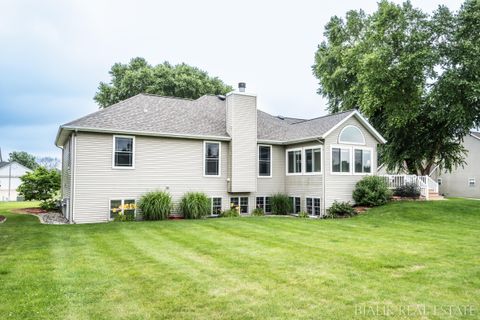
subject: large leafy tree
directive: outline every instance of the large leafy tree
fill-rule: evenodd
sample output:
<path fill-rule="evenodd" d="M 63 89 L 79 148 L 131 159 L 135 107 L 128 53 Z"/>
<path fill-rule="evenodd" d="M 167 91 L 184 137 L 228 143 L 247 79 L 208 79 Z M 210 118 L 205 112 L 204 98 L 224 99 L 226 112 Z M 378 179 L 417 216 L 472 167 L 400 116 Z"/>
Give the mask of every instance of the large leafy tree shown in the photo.
<path fill-rule="evenodd" d="M 207 94 L 225 94 L 232 90 L 232 88 L 216 77 L 209 76 L 208 73 L 197 68 L 183 63 L 176 65 L 172 65 L 167 62 L 153 66 L 147 63 L 145 59 L 136 57 L 127 64 L 115 63 L 110 70 L 111 80 L 109 84 L 101 82 L 94 98 L 101 108 L 104 108 L 140 93 L 148 93 L 161 95 L 195 99 Z"/>
<path fill-rule="evenodd" d="M 320 44 L 315 56 L 314 73 L 319 80 L 320 87 L 318 92 L 329 100 L 329 111 L 334 112 L 356 108 L 363 112 L 388 141 L 381 151 L 383 160 L 391 170 L 403 168 L 412 173 L 427 174 L 437 165 L 442 169 L 451 170 L 455 167 L 463 164 L 465 152 L 461 142 L 473 125 L 480 123 L 480 35 L 480 0 L 467 0 L 458 12 L 454 13 L 442 5 L 431 16 L 415 8 L 408 2 L 399 5 L 386 1 L 379 2 L 377 11 L 369 16 L 360 10 L 347 12 L 345 19 L 333 16 L 325 28 L 325 41 Z"/>
<path fill-rule="evenodd" d="M 23 165 L 24 166 L 33 170 L 38 166 L 35 156 L 24 151 L 14 151 L 9 154 L 9 161 L 15 161 Z"/>

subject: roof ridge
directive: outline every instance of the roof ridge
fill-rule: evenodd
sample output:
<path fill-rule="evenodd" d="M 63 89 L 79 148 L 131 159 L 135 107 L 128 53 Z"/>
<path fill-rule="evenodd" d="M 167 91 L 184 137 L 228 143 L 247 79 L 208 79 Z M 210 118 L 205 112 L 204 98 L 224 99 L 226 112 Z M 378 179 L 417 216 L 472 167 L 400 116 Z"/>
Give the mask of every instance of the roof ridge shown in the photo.
<path fill-rule="evenodd" d="M 142 93 L 144 92 L 137 94 L 138 95 L 142 95 L 156 97 L 170 99 L 185 100 L 190 101 L 194 101 L 198 99 L 185 98 L 181 97 L 169 96 L 165 96 L 157 94 L 149 93 Z M 200 98 L 199 96 L 198 100 Z"/>
<path fill-rule="evenodd" d="M 351 109 L 347 111 L 346 111 L 329 114 L 322 116 L 317 117 L 309 119 L 304 119 L 306 120 L 295 123 L 290 124 L 293 125 L 303 123 L 310 121 L 317 120 L 323 118 L 325 118 L 342 114 L 346 113 L 350 113 L 355 111 L 357 109 Z"/>

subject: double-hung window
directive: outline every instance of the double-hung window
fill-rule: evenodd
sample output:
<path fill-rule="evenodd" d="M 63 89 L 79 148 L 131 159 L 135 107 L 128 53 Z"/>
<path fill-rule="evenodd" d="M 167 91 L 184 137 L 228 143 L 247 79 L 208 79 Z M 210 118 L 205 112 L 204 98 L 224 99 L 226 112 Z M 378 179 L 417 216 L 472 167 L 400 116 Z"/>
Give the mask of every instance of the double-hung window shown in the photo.
<path fill-rule="evenodd" d="M 220 176 L 220 158 L 221 148 L 219 142 L 210 142 L 206 141 L 204 144 L 204 176 Z"/>
<path fill-rule="evenodd" d="M 320 202 L 320 198 L 307 197 L 306 200 L 306 209 L 308 214 L 314 216 L 319 216 L 320 214 L 321 207 Z"/>
<path fill-rule="evenodd" d="M 299 197 L 290 197 L 290 199 L 292 206 L 292 213 L 297 214 L 295 213 L 299 213 L 301 210 L 301 198 Z"/>
<path fill-rule="evenodd" d="M 259 145 L 258 148 L 259 163 L 258 165 L 259 170 L 259 174 L 258 172 L 259 177 L 271 177 L 272 152 L 272 148 L 271 146 L 263 145 Z"/>
<path fill-rule="evenodd" d="M 114 136 L 114 154 L 113 158 L 114 163 L 113 164 L 114 168 L 134 168 L 134 137 L 122 136 Z"/>
<path fill-rule="evenodd" d="M 256 197 L 256 207 L 262 209 L 266 214 L 271 213 L 271 198 L 269 197 Z"/>
<path fill-rule="evenodd" d="M 300 149 L 296 150 L 288 150 L 287 153 L 287 159 L 288 165 L 287 163 L 288 173 L 291 174 L 301 174 L 302 172 L 302 151 L 303 150 Z"/>
<path fill-rule="evenodd" d="M 135 216 L 136 212 L 136 203 L 134 199 L 118 199 L 114 200 L 110 200 L 110 218 L 113 219 L 118 216 L 125 215 L 125 216 L 133 218 Z"/>
<path fill-rule="evenodd" d="M 321 148 L 305 148 L 305 172 L 308 173 L 320 173 L 321 171 Z"/>
<path fill-rule="evenodd" d="M 371 168 L 372 154 L 371 150 L 363 149 L 354 149 L 354 161 L 355 173 L 371 173 Z"/>
<path fill-rule="evenodd" d="M 350 153 L 351 149 L 349 148 L 343 148 L 335 147 L 333 148 L 332 149 L 332 172 L 337 173 L 350 173 Z"/>
<path fill-rule="evenodd" d="M 231 197 L 230 200 L 230 206 L 234 208 L 239 207 L 240 211 L 240 213 L 248 213 L 248 197 Z"/>
<path fill-rule="evenodd" d="M 216 215 L 221 214 L 222 210 L 222 198 L 220 197 L 214 197 L 212 198 L 211 199 L 211 213 L 212 215 Z"/>

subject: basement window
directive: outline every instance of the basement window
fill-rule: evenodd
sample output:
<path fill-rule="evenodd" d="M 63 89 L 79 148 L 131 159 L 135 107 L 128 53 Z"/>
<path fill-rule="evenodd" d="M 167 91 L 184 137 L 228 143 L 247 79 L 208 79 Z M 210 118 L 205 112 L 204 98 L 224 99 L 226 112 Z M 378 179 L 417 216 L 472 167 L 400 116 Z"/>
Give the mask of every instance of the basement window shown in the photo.
<path fill-rule="evenodd" d="M 239 207 L 240 211 L 240 213 L 244 213 L 244 214 L 248 213 L 248 197 L 231 197 L 230 200 L 230 207 L 233 208 Z"/>
<path fill-rule="evenodd" d="M 220 197 L 214 197 L 212 198 L 211 199 L 211 214 L 213 215 L 217 215 L 221 214 L 222 210 L 222 198 Z"/>
<path fill-rule="evenodd" d="M 134 199 L 113 199 L 115 200 L 110 200 L 110 219 L 115 219 L 116 217 L 124 215 L 131 218 L 134 218 L 136 214 L 136 203 Z"/>
<path fill-rule="evenodd" d="M 300 213 L 301 209 L 301 198 L 299 197 L 291 197 L 288 199 L 290 199 L 292 206 L 292 210 L 294 214 Z"/>
<path fill-rule="evenodd" d="M 321 207 L 320 204 L 320 198 L 307 197 L 306 200 L 306 210 L 309 215 L 315 216 L 319 216 L 320 214 Z"/>
<path fill-rule="evenodd" d="M 256 197 L 256 208 L 259 208 L 263 210 L 265 214 L 266 213 L 271 213 L 271 201 L 270 203 L 271 198 L 269 197 Z"/>

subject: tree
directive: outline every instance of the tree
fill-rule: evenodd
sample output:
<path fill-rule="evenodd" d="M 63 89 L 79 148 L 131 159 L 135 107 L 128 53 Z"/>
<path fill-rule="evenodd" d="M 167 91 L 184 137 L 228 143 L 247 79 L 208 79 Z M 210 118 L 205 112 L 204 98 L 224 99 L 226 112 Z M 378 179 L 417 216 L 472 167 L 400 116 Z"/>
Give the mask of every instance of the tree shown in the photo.
<path fill-rule="evenodd" d="M 102 109 L 140 93 L 147 93 L 185 98 L 196 99 L 205 94 L 225 94 L 233 90 L 231 87 L 225 84 L 217 77 L 210 77 L 207 72 L 201 70 L 183 63 L 176 65 L 172 65 L 167 62 L 153 66 L 149 65 L 145 59 L 137 57 L 131 60 L 129 64 L 125 64 L 117 63 L 113 65 L 110 71 L 111 80 L 109 84 L 101 82 L 95 95 L 94 99 Z"/>
<path fill-rule="evenodd" d="M 39 165 L 35 170 L 20 177 L 22 184 L 16 189 L 20 194 L 24 196 L 26 201 L 35 200 L 42 201 L 41 207 L 45 208 L 50 207 L 49 200 L 53 199 L 60 189 L 61 185 L 61 176 L 59 171 L 55 169 L 49 170 Z"/>
<path fill-rule="evenodd" d="M 9 161 L 15 161 L 30 169 L 34 170 L 38 165 L 35 160 L 35 156 L 32 155 L 24 151 L 14 151 L 9 154 Z"/>
<path fill-rule="evenodd" d="M 314 74 L 319 80 L 320 87 L 318 92 L 329 100 L 329 111 L 334 112 L 358 108 L 384 136 L 388 142 L 381 148 L 382 158 L 390 170 L 405 168 L 411 173 L 426 175 L 437 165 L 442 169 L 450 170 L 463 164 L 466 150 L 462 146 L 463 138 L 475 124 L 480 124 L 480 41 L 478 29 L 480 22 L 480 1 L 467 0 L 456 14 L 441 5 L 431 16 L 414 7 L 408 2 L 398 5 L 385 0 L 379 2 L 377 11 L 368 16 L 362 11 L 351 11 L 346 14 L 346 18 L 332 17 L 325 29 L 326 40 L 320 44 L 315 56 Z"/>
<path fill-rule="evenodd" d="M 52 157 L 47 157 L 39 157 L 36 159 L 36 163 L 40 166 L 44 167 L 50 170 L 51 169 L 58 169 L 59 167 L 61 162 L 60 159 Z"/>

